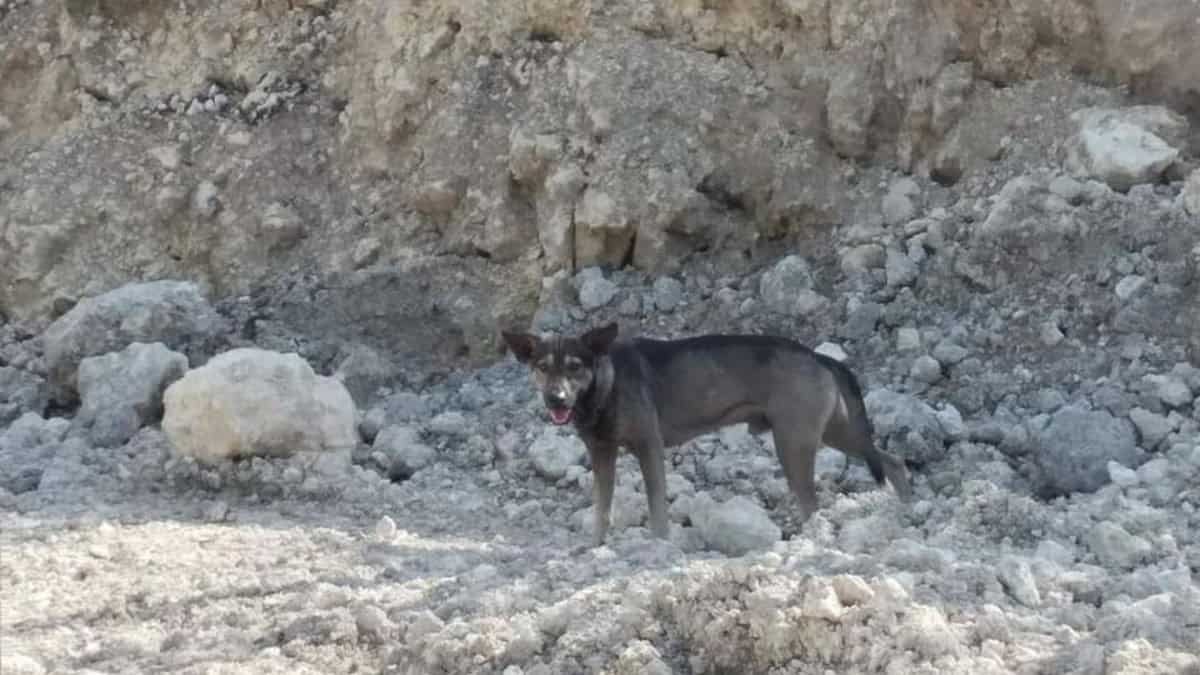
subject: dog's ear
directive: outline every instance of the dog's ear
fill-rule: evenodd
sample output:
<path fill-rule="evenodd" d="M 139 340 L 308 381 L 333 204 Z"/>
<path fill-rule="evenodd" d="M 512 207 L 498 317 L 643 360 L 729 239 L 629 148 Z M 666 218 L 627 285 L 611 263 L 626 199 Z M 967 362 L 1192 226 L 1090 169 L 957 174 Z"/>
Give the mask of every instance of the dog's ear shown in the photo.
<path fill-rule="evenodd" d="M 522 363 L 528 363 L 532 358 L 539 341 L 539 337 L 523 332 L 512 332 L 505 330 L 501 331 L 503 339 L 518 361 Z"/>
<path fill-rule="evenodd" d="M 582 343 L 594 354 L 598 355 L 606 353 L 617 336 L 619 331 L 619 325 L 615 321 L 608 324 L 591 330 L 586 333 L 580 338 Z"/>

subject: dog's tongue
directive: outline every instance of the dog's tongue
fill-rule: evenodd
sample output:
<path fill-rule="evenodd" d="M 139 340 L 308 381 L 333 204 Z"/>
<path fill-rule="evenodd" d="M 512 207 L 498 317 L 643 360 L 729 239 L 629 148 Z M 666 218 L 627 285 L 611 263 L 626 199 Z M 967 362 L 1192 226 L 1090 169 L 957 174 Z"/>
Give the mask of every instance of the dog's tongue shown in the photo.
<path fill-rule="evenodd" d="M 550 408 L 549 411 L 552 421 L 557 425 L 562 425 L 567 423 L 571 417 L 571 408 Z"/>

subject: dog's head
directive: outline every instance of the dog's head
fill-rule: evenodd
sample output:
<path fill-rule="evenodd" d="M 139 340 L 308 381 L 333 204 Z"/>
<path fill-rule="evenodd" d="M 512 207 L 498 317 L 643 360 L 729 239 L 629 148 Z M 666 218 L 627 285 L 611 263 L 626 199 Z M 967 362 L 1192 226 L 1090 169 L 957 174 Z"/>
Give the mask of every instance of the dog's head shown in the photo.
<path fill-rule="evenodd" d="M 579 336 L 565 336 L 544 338 L 527 333 L 502 331 L 503 338 L 517 360 L 531 368 L 533 381 L 541 393 L 552 422 L 557 425 L 567 424 L 572 420 L 578 399 L 595 384 L 600 359 L 604 358 L 618 333 L 618 326 L 615 322 L 591 330 Z"/>

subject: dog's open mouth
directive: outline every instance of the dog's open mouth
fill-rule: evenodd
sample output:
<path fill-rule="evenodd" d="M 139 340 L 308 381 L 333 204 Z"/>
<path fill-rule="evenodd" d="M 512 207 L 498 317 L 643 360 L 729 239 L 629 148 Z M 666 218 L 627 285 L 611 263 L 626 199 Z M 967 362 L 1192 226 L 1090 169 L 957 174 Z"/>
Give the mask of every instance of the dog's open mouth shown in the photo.
<path fill-rule="evenodd" d="M 562 408 L 548 408 L 548 409 L 552 422 L 557 425 L 564 425 L 571 421 L 572 413 L 572 409 L 564 407 Z"/>

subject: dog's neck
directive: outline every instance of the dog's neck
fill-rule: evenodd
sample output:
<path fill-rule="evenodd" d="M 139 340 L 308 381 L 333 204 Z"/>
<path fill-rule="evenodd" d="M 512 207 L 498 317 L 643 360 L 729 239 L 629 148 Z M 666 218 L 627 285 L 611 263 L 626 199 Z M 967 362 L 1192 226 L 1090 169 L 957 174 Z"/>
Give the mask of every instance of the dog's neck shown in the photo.
<path fill-rule="evenodd" d="M 576 413 L 576 426 L 586 429 L 593 427 L 598 423 L 607 409 L 612 393 L 614 378 L 612 359 L 605 354 L 597 359 L 594 379 L 586 392 L 580 398 Z"/>

